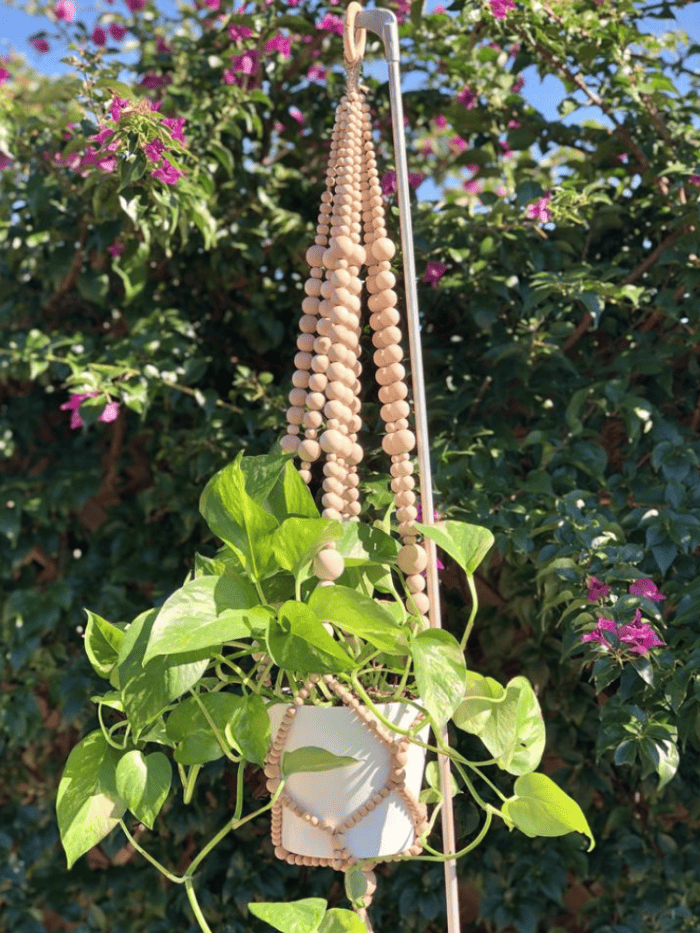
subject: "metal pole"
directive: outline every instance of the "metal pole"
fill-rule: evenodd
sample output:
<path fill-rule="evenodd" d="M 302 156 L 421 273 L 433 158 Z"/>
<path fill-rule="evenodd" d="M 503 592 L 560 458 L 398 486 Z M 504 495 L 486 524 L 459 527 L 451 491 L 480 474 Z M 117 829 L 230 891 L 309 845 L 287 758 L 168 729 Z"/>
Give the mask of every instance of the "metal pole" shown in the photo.
<path fill-rule="evenodd" d="M 395 154 L 401 242 L 402 247 L 412 387 L 416 426 L 417 451 L 423 520 L 424 524 L 434 524 L 432 487 L 426 402 L 414 253 L 399 63 L 400 51 L 396 15 L 388 10 L 360 11 L 355 18 L 355 28 L 368 30 L 380 36 L 384 44 L 388 69 L 393 138 Z M 449 758 L 439 754 L 438 759 L 443 805 L 442 814 L 443 850 L 447 854 L 456 852 L 450 766 Z M 425 544 L 428 556 L 427 573 L 427 589 L 430 602 L 429 615 L 431 627 L 441 628 L 441 617 L 435 543 L 426 538 Z M 456 860 L 445 861 L 445 880 L 448 933 L 460 933 Z M 441 734 L 442 741 L 447 745 L 448 737 L 446 727 Z"/>

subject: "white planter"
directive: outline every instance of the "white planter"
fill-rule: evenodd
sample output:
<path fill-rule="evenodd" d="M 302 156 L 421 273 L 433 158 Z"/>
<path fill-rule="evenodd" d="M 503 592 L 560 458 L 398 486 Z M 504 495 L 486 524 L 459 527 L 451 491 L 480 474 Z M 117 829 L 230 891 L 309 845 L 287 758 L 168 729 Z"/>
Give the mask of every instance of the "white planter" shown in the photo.
<path fill-rule="evenodd" d="M 358 763 L 329 771 L 297 773 L 288 779 L 282 799 L 273 812 L 273 838 L 278 856 L 297 863 L 331 865 L 342 869 L 358 859 L 395 855 L 415 848 L 416 838 L 425 828 L 425 808 L 418 802 L 425 764 L 425 749 L 403 742 L 406 776 L 402 787 L 394 784 L 397 764 L 385 742 L 348 706 L 334 707 L 301 706 L 291 721 L 283 750 L 290 751 L 306 746 L 321 747 L 337 755 L 355 757 Z M 376 706 L 386 719 L 405 730 L 416 720 L 416 708 L 400 703 L 389 703 Z M 274 742 L 281 723 L 290 706 L 276 704 L 269 707 Z M 427 723 L 418 735 L 421 741 L 426 742 L 430 727 Z M 357 811 L 369 803 L 372 809 L 363 815 Z M 402 738 L 394 733 L 390 737 L 397 742 Z M 377 803 L 380 792 L 386 795 Z M 355 824 L 347 826 L 353 817 Z"/>

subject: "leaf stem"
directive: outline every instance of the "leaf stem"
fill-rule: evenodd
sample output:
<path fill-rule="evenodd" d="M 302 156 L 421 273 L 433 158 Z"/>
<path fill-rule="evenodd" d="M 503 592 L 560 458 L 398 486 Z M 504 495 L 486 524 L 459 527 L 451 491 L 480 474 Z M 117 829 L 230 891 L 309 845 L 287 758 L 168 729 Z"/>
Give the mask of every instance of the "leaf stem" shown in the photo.
<path fill-rule="evenodd" d="M 227 758 L 233 762 L 237 762 L 241 760 L 238 756 L 233 755 L 229 747 L 220 733 L 209 712 L 204 705 L 198 693 L 190 688 L 190 691 L 213 732 L 224 754 Z"/>
<path fill-rule="evenodd" d="M 475 586 L 474 578 L 473 574 L 467 574 L 467 580 L 472 600 L 472 607 L 471 612 L 460 646 L 464 653 L 474 622 L 478 608 L 478 598 Z"/>
<path fill-rule="evenodd" d="M 183 794 L 183 803 L 188 804 L 191 802 L 198 774 L 202 765 L 196 764 L 190 767 L 190 771 L 188 772 Z"/>
<path fill-rule="evenodd" d="M 133 848 L 137 851 L 159 871 L 172 882 L 176 884 L 183 884 L 186 878 L 175 875 L 167 869 L 144 849 L 132 835 L 129 831 L 123 819 L 119 818 L 119 825 Z"/>
<path fill-rule="evenodd" d="M 203 915 L 194 890 L 192 877 L 190 876 L 184 879 L 186 893 L 191 907 L 198 923 L 203 933 L 212 933 L 211 929 L 207 923 Z"/>

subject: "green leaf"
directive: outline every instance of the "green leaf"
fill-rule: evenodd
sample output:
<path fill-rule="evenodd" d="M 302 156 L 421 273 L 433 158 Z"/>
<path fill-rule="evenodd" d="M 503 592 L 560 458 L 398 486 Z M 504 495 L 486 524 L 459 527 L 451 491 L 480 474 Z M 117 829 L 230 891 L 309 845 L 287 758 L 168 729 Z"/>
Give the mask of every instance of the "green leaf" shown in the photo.
<path fill-rule="evenodd" d="M 314 746 L 305 746 L 282 754 L 281 770 L 285 778 L 295 773 L 304 772 L 322 772 L 344 767 L 356 763 L 358 759 L 347 756 L 338 756 L 322 748 Z"/>
<path fill-rule="evenodd" d="M 205 649 L 171 656 L 156 657 L 144 665 L 144 656 L 152 628 L 158 613 L 157 608 L 140 614 L 127 630 L 120 651 L 117 671 L 121 697 L 125 710 L 134 731 L 134 739 L 137 740 L 143 728 L 157 718 L 170 703 L 186 692 L 200 680 L 210 661 L 209 651 Z"/>
<path fill-rule="evenodd" d="M 250 625 L 245 623 L 249 616 L 266 612 L 259 605 L 260 600 L 252 583 L 240 575 L 229 574 L 220 577 L 212 576 L 203 576 L 187 582 L 170 596 L 159 610 L 152 627 L 144 659 L 146 663 L 157 656 L 171 653 L 175 654 L 202 649 L 219 648 L 225 642 L 250 636 Z"/>
<path fill-rule="evenodd" d="M 525 677 L 514 677 L 504 690 L 496 681 L 468 671 L 465 698 L 453 716 L 453 720 L 458 727 L 479 737 L 501 768 L 514 775 L 523 775 L 534 771 L 540 763 L 545 745 L 545 727 L 538 700 L 530 683 Z"/>
<path fill-rule="evenodd" d="M 243 698 L 229 693 L 200 693 L 199 698 L 200 703 L 193 697 L 188 698 L 180 703 L 167 719 L 166 726 L 166 734 L 177 746 L 174 757 L 177 762 L 184 765 L 204 764 L 224 756 L 224 752 L 202 708 L 208 713 L 222 739 L 229 741 L 226 728 L 243 704 Z"/>
<path fill-rule="evenodd" d="M 353 911 L 340 908 L 330 908 L 325 914 L 318 929 L 318 933 L 366 933 L 366 926 L 358 915 Z"/>
<path fill-rule="evenodd" d="M 411 646 L 417 688 L 426 710 L 432 717 L 438 729 L 442 729 L 462 701 L 465 689 L 467 672 L 463 653 L 455 638 L 449 632 L 439 629 L 427 629 L 413 638 Z"/>
<path fill-rule="evenodd" d="M 308 602 L 309 607 L 324 621 L 335 623 L 344 631 L 360 637 L 381 650 L 391 653 L 398 653 L 402 650 L 407 651 L 406 640 L 392 616 L 373 599 L 345 586 L 336 585 L 332 587 L 317 587 L 312 593 Z"/>
<path fill-rule="evenodd" d="M 282 605 L 279 612 L 279 621 L 271 623 L 267 636 L 267 649 L 274 662 L 282 669 L 303 674 L 317 673 L 321 674 L 346 672 L 355 669 L 358 665 L 323 627 L 321 620 L 307 605 L 290 600 Z"/>
<path fill-rule="evenodd" d="M 151 829 L 158 814 L 168 796 L 171 784 L 171 766 L 167 757 L 161 752 L 155 752 L 146 756 L 139 750 L 132 750 L 122 756 L 116 767 L 116 785 L 119 795 L 134 816 Z"/>
<path fill-rule="evenodd" d="M 432 540 L 455 560 L 469 575 L 473 575 L 495 541 L 493 534 L 488 529 L 478 526 L 456 521 L 447 520 L 431 525 L 416 523 L 416 528 L 424 535 Z"/>
<path fill-rule="evenodd" d="M 271 739 L 271 727 L 269 714 L 265 702 L 260 696 L 254 694 L 244 696 L 239 706 L 234 710 L 230 720 L 225 724 L 224 733 L 226 738 L 234 748 L 238 748 L 245 759 L 263 767 L 270 747 Z"/>
<path fill-rule="evenodd" d="M 116 768 L 122 753 L 108 744 L 101 731 L 97 730 L 83 739 L 70 753 L 58 789 L 56 808 L 60 835 L 66 853 L 69 870 L 79 857 L 96 845 L 113 830 L 127 809 L 117 791 L 115 779 Z"/>
<path fill-rule="evenodd" d="M 539 836 L 551 837 L 564 835 L 574 831 L 582 833 L 590 839 L 589 852 L 594 848 L 595 842 L 587 821 L 578 804 L 573 800 L 546 775 L 534 773 L 522 776 L 517 779 L 514 786 L 515 795 L 502 805 L 503 815 L 525 834 L 532 837 Z"/>
<path fill-rule="evenodd" d="M 296 902 L 284 903 L 248 903 L 248 909 L 253 915 L 266 922 L 282 933 L 315 933 L 318 929 L 326 911 L 327 901 L 320 898 L 307 898 Z"/>
<path fill-rule="evenodd" d="M 240 467 L 245 479 L 245 487 L 248 494 L 257 504 L 262 505 L 267 501 L 279 480 L 282 473 L 291 462 L 285 454 L 266 454 L 268 455 L 238 457 L 236 462 L 240 463 Z M 300 476 L 299 480 L 303 483 Z"/>
<path fill-rule="evenodd" d="M 273 486 L 279 472 L 272 478 L 262 464 L 247 464 L 247 474 L 242 470 L 240 454 L 235 462 L 217 473 L 208 483 L 200 498 L 200 511 L 212 532 L 227 544 L 241 553 L 252 576 L 259 581 L 275 566 L 271 542 L 271 535 L 279 524 L 276 518 L 264 509 L 245 488 L 248 481 L 256 496 L 264 498 Z M 247 458 L 256 461 L 264 458 Z"/>
<path fill-rule="evenodd" d="M 319 512 L 307 485 L 292 462 L 287 462 L 281 476 L 277 480 L 268 497 L 268 502 L 274 516 L 281 522 L 292 516 L 315 518 L 319 518 Z"/>
<path fill-rule="evenodd" d="M 432 761 L 427 764 L 425 772 L 425 777 L 428 787 L 421 791 L 420 798 L 421 802 L 429 804 L 439 803 L 443 798 L 440 782 L 440 778 L 438 762 Z M 455 779 L 454 774 L 450 771 L 451 796 L 453 797 L 461 793 L 461 791 Z"/>
<path fill-rule="evenodd" d="M 305 564 L 309 563 L 324 544 L 338 538 L 341 533 L 341 523 L 331 519 L 290 517 L 285 519 L 272 535 L 272 549 L 280 567 L 290 571 L 296 576 Z"/>
<path fill-rule="evenodd" d="M 124 631 L 111 624 L 98 615 L 86 609 L 88 621 L 85 633 L 85 647 L 86 653 L 96 673 L 105 678 L 109 677 L 117 662 L 120 648 L 124 638 Z"/>
<path fill-rule="evenodd" d="M 342 527 L 342 534 L 337 543 L 337 550 L 343 557 L 347 567 L 362 565 L 370 561 L 378 563 L 386 563 L 395 560 L 399 549 L 399 543 L 389 534 L 376 527 L 358 522 L 343 522 Z"/>

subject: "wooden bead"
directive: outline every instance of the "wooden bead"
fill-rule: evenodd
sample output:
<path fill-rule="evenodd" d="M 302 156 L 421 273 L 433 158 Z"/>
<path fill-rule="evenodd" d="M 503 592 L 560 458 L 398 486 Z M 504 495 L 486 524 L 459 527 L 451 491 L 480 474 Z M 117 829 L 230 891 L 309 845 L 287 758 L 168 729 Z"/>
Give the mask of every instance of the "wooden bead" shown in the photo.
<path fill-rule="evenodd" d="M 379 385 L 383 386 L 392 384 L 404 380 L 406 373 L 405 367 L 399 363 L 393 363 L 388 366 L 379 368 L 376 372 L 376 379 Z"/>
<path fill-rule="evenodd" d="M 397 419 L 406 417 L 410 411 L 408 403 L 404 400 L 396 400 L 388 404 L 382 406 L 380 410 L 380 417 L 385 422 L 395 422 Z"/>
<path fill-rule="evenodd" d="M 398 382 L 393 384 L 381 387 L 378 392 L 379 400 L 384 404 L 388 404 L 398 400 L 405 399 L 408 393 L 408 388 L 405 382 Z"/>
<path fill-rule="evenodd" d="M 313 393 L 318 393 L 323 392 L 326 387 L 328 380 L 326 375 L 322 373 L 313 373 L 309 378 L 309 383 L 308 388 Z"/>
<path fill-rule="evenodd" d="M 411 574 L 406 578 L 406 583 L 408 591 L 413 594 L 423 592 L 426 587 L 426 578 L 421 575 L 423 574 Z"/>
<path fill-rule="evenodd" d="M 400 320 L 400 314 L 398 310 L 393 308 L 387 308 L 370 316 L 370 327 L 375 331 L 379 331 L 387 327 L 397 325 Z"/>
<path fill-rule="evenodd" d="M 307 462 L 311 462 L 317 460 L 320 455 L 321 449 L 319 443 L 314 440 L 307 439 L 298 444 L 298 454 L 301 459 Z"/>
<path fill-rule="evenodd" d="M 352 349 L 356 349 L 359 344 L 358 336 L 348 328 L 341 325 L 332 325 L 330 336 L 332 340 L 337 341 Z"/>
<path fill-rule="evenodd" d="M 392 436 L 395 440 L 395 453 L 409 452 L 414 449 L 416 442 L 416 438 L 412 431 L 406 429 L 398 431 Z"/>
<path fill-rule="evenodd" d="M 300 438 L 292 435 L 287 434 L 280 439 L 280 445 L 283 451 L 287 453 L 295 453 L 300 445 Z"/>
<path fill-rule="evenodd" d="M 370 296 L 367 302 L 368 307 L 371 312 L 376 313 L 384 310 L 389 307 L 395 307 L 397 303 L 398 299 L 397 293 L 391 289 L 386 289 Z"/>
<path fill-rule="evenodd" d="M 322 410 L 326 400 L 324 394 L 320 392 L 312 392 L 307 394 L 306 399 L 306 404 L 309 409 L 314 410 Z"/>
<path fill-rule="evenodd" d="M 360 311 L 361 305 L 360 299 L 355 295 L 351 294 L 347 288 L 339 287 L 332 291 L 332 300 L 338 305 L 343 307 L 355 315 Z"/>
<path fill-rule="evenodd" d="M 303 333 L 309 333 L 313 334 L 316 330 L 317 316 L 308 314 L 301 317 L 299 324 L 300 331 Z"/>
<path fill-rule="evenodd" d="M 353 465 L 357 465 L 362 461 L 364 454 L 364 449 L 359 443 L 353 443 L 350 452 L 347 457 L 348 462 Z M 353 514 L 359 514 L 359 510 Z"/>
<path fill-rule="evenodd" d="M 398 508 L 396 512 L 396 519 L 399 523 L 410 522 L 414 522 L 417 517 L 417 509 L 413 506 L 403 506 L 405 507 Z"/>
<path fill-rule="evenodd" d="M 294 358 L 294 365 L 299 370 L 309 370 L 313 359 L 312 354 L 308 352 L 298 352 Z"/>
<path fill-rule="evenodd" d="M 396 276 L 389 270 L 384 270 L 377 273 L 373 278 L 378 290 L 393 289 L 396 283 Z"/>
<path fill-rule="evenodd" d="M 416 496 L 414 492 L 410 490 L 406 490 L 397 493 L 395 497 L 395 501 L 398 508 L 413 507 L 416 501 Z M 411 479 L 407 477 L 404 479 Z M 417 517 L 417 514 L 414 519 Z"/>
<path fill-rule="evenodd" d="M 316 577 L 321 580 L 330 581 L 338 579 L 343 573 L 345 568 L 343 557 L 335 550 L 331 549 L 324 549 L 316 555 L 313 566 L 313 572 Z"/>
<path fill-rule="evenodd" d="M 326 319 L 322 319 L 317 322 L 316 329 L 317 333 L 321 336 L 330 336 L 332 328 L 332 325 L 330 321 Z"/>
<path fill-rule="evenodd" d="M 311 369 L 316 373 L 320 373 L 322 374 L 326 373 L 329 363 L 328 357 L 324 355 L 314 355 L 309 361 Z"/>
<path fill-rule="evenodd" d="M 320 442 L 321 448 L 327 453 L 335 453 L 339 455 L 344 456 L 350 452 L 352 448 L 352 443 L 347 437 L 336 430 L 327 430 L 321 435 Z"/>
<path fill-rule="evenodd" d="M 410 459 L 403 459 L 399 462 L 392 462 L 390 469 L 391 477 L 399 477 L 412 475 L 414 471 L 414 467 Z"/>
<path fill-rule="evenodd" d="M 313 341 L 313 350 L 316 354 L 323 355 L 327 354 L 332 345 L 329 337 L 320 336 Z"/>
<path fill-rule="evenodd" d="M 290 435 L 300 435 L 300 427 L 297 425 L 289 424 L 286 432 Z"/>
<path fill-rule="evenodd" d="M 292 406 L 305 406 L 307 393 L 304 388 L 294 388 L 289 392 L 288 398 Z"/>
<path fill-rule="evenodd" d="M 306 261 L 309 266 L 318 267 L 322 266 L 323 260 L 324 248 L 317 245 L 309 247 L 306 253 Z"/>
<path fill-rule="evenodd" d="M 350 283 L 352 278 L 347 269 L 337 269 L 328 274 L 328 280 L 334 289 L 335 288 L 342 287 L 347 288 Z"/>
<path fill-rule="evenodd" d="M 314 337 L 312 333 L 302 333 L 297 339 L 297 348 L 302 352 L 311 352 L 314 345 Z"/>
<path fill-rule="evenodd" d="M 322 283 L 320 291 L 323 298 L 326 299 L 330 299 L 334 289 L 330 282 L 326 280 Z"/>
<path fill-rule="evenodd" d="M 301 307 L 305 315 L 317 315 L 319 311 L 319 305 L 320 305 L 318 297 L 310 297 L 308 296 L 303 299 Z"/>
<path fill-rule="evenodd" d="M 306 280 L 304 284 L 304 290 L 306 294 L 311 297 L 318 297 L 321 289 L 321 283 L 319 279 L 313 277 Z"/>
<path fill-rule="evenodd" d="M 286 415 L 287 421 L 292 425 L 300 425 L 302 422 L 304 414 L 304 409 L 300 407 L 291 407 L 287 410 Z"/>
<path fill-rule="evenodd" d="M 409 544 L 403 546 L 399 551 L 397 557 L 397 564 L 404 574 L 409 575 L 420 574 L 427 566 L 427 554 L 425 550 L 421 545 L 415 544 Z"/>
<path fill-rule="evenodd" d="M 295 387 L 304 389 L 308 387 L 309 379 L 309 372 L 305 370 L 296 370 L 292 377 L 292 382 Z"/>
<path fill-rule="evenodd" d="M 389 366 L 393 363 L 399 363 L 403 357 L 403 350 L 399 344 L 394 344 L 376 351 L 373 355 L 373 361 L 378 368 Z"/>
<path fill-rule="evenodd" d="M 399 344 L 401 341 L 401 332 L 399 328 L 395 326 L 391 326 L 378 331 L 373 334 L 372 341 L 375 348 L 382 349 L 392 344 Z"/>
<path fill-rule="evenodd" d="M 302 423 L 305 428 L 312 429 L 317 429 L 321 426 L 323 419 L 320 411 L 307 411 L 303 413 Z"/>

